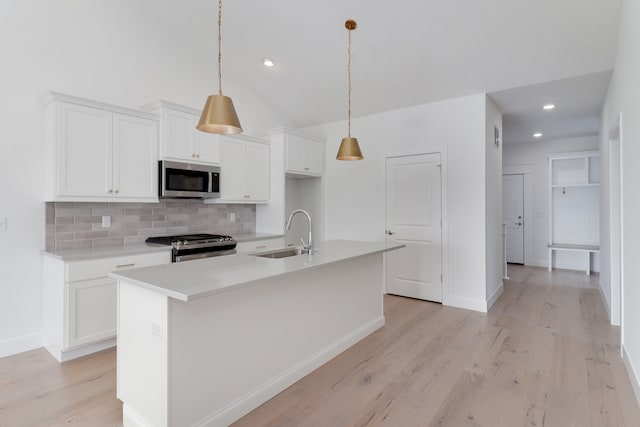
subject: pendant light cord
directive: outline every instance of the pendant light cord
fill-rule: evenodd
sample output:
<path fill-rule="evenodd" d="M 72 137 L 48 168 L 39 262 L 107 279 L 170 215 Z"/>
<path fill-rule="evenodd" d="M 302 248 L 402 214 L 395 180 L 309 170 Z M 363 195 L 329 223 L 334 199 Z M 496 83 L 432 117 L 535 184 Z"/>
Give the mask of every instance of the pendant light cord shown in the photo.
<path fill-rule="evenodd" d="M 219 94 L 222 95 L 221 74 L 221 22 L 222 4 L 222 0 L 218 0 L 218 70 L 219 90 Z"/>
<path fill-rule="evenodd" d="M 351 137 L 350 133 L 351 117 L 351 93 L 352 89 L 351 78 L 351 31 L 349 28 L 348 33 L 348 137 Z"/>

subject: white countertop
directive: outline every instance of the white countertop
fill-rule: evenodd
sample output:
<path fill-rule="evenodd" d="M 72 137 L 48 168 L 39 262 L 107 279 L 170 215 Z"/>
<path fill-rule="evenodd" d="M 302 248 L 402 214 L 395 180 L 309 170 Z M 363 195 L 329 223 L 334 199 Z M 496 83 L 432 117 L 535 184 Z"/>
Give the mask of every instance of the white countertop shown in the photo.
<path fill-rule="evenodd" d="M 65 261 L 75 261 L 131 255 L 166 251 L 170 251 L 172 247 L 165 245 L 141 243 L 133 244 L 132 245 L 75 249 L 41 250 L 41 254 Z M 277 234 L 259 233 L 252 232 L 232 235 L 237 242 L 244 242 L 264 240 L 284 237 L 284 235 Z"/>
<path fill-rule="evenodd" d="M 141 243 L 124 246 L 114 246 L 90 248 L 72 249 L 46 250 L 41 250 L 41 254 L 65 261 L 75 261 L 115 257 L 158 252 L 167 252 L 171 251 L 171 247 L 166 245 Z"/>
<path fill-rule="evenodd" d="M 233 287 L 248 285 L 260 280 L 279 276 L 367 255 L 385 252 L 401 248 L 403 244 L 380 242 L 369 242 L 338 240 L 319 242 L 316 247 L 317 251 L 311 256 L 303 255 L 277 259 L 263 258 L 245 254 L 238 254 L 136 269 L 109 273 L 110 277 L 154 291 L 182 301 L 189 301 L 226 291 Z"/>

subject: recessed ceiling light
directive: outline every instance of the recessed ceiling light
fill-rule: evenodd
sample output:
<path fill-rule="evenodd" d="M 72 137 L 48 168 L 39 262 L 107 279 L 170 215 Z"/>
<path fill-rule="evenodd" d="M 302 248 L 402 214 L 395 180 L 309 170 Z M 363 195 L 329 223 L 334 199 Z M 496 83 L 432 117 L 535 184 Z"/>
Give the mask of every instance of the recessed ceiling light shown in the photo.
<path fill-rule="evenodd" d="M 269 68 L 275 67 L 276 63 L 275 60 L 274 60 L 270 58 L 263 58 L 263 62 L 264 66 L 268 67 Z"/>
<path fill-rule="evenodd" d="M 546 110 L 551 110 L 555 108 L 555 105 L 553 104 L 547 104 L 543 106 L 543 109 Z"/>
<path fill-rule="evenodd" d="M 534 138 L 538 138 L 542 137 L 542 133 L 536 132 L 538 133 L 534 133 L 533 136 Z"/>

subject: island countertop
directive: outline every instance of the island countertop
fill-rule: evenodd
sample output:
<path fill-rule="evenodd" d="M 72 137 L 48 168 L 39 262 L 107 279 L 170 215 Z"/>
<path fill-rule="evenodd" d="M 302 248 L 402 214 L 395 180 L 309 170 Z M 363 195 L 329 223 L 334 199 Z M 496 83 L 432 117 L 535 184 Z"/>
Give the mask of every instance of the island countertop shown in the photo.
<path fill-rule="evenodd" d="M 405 246 L 398 243 L 333 240 L 318 243 L 314 255 L 302 255 L 276 259 L 264 258 L 246 254 L 240 254 L 223 256 L 157 266 L 140 268 L 110 273 L 109 277 L 154 291 L 185 302 L 226 291 L 233 287 L 244 286 L 260 280 L 279 276 L 363 256 L 395 250 Z"/>

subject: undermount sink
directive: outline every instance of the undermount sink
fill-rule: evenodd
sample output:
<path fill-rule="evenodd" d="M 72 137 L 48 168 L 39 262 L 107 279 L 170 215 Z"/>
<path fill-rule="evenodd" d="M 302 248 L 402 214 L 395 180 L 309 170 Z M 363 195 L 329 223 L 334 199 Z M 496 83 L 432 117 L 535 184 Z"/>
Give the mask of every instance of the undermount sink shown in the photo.
<path fill-rule="evenodd" d="M 254 253 L 249 255 L 258 257 L 269 258 L 283 258 L 287 257 L 303 255 L 304 254 L 308 254 L 308 250 L 303 248 L 299 248 L 293 247 L 295 248 L 286 248 L 274 250 L 266 252 Z"/>

